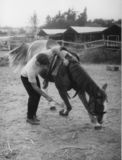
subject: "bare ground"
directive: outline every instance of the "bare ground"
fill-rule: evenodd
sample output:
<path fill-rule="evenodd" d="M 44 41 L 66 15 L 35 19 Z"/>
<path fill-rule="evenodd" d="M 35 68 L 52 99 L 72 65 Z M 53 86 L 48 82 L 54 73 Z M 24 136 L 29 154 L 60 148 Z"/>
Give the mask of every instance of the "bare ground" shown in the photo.
<path fill-rule="evenodd" d="M 70 100 L 73 107 L 69 117 L 65 118 L 59 116 L 58 111 L 61 109 L 58 105 L 56 111 L 50 111 L 48 104 L 45 99 L 41 98 L 38 111 L 38 116 L 40 119 L 40 125 L 36 126 L 33 126 L 27 123 L 26 122 L 27 99 L 27 95 L 21 83 L 20 79 L 18 75 L 13 73 L 11 68 L 7 67 L 0 67 L 0 131 L 0 160 L 4 160 L 8 159 L 13 160 L 120 160 L 121 158 L 121 82 L 120 78 L 121 74 L 120 71 L 114 72 L 116 71 L 111 72 L 106 70 L 106 65 L 84 65 L 87 71 L 100 86 L 107 82 L 108 86 L 107 94 L 108 94 L 107 114 L 105 115 L 103 128 L 100 130 L 95 130 L 89 119 L 88 115 L 83 105 L 77 97 L 71 100 Z M 49 89 L 49 94 L 53 96 L 57 100 L 60 102 L 62 101 L 59 96 L 58 93 L 53 84 L 50 84 Z M 73 96 L 73 90 L 69 93 Z"/>

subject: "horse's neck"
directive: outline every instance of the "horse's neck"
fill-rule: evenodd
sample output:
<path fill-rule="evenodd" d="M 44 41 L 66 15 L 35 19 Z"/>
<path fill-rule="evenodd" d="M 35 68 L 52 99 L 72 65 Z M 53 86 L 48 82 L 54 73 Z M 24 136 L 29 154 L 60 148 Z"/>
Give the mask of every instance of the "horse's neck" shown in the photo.
<path fill-rule="evenodd" d="M 97 97 L 98 92 L 102 92 L 101 91 L 97 84 L 96 84 L 91 78 L 88 84 L 87 83 L 86 91 L 89 95 L 90 96 Z"/>

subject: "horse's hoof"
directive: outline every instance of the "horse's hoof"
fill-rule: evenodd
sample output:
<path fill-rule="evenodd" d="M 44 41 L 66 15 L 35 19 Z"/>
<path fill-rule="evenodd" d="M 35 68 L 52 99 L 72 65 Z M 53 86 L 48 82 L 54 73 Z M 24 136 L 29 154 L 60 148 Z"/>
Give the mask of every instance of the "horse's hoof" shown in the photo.
<path fill-rule="evenodd" d="M 94 130 L 98 130 L 102 129 L 102 125 L 100 124 L 96 124 L 94 128 L 96 129 Z"/>
<path fill-rule="evenodd" d="M 56 107 L 55 106 L 51 106 L 50 109 L 51 111 L 55 111 L 56 109 Z"/>
<path fill-rule="evenodd" d="M 51 111 L 55 111 L 56 110 L 56 106 L 55 102 L 51 102 L 49 103 L 50 109 Z"/>
<path fill-rule="evenodd" d="M 59 114 L 59 115 L 64 116 L 68 116 L 69 111 L 65 111 L 64 113 L 64 109 L 60 111 Z"/>

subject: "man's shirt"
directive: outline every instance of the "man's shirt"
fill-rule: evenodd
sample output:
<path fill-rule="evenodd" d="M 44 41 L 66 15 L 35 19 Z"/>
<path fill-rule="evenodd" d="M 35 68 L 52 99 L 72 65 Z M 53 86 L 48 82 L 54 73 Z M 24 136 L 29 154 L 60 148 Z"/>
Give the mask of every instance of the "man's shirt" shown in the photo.
<path fill-rule="evenodd" d="M 42 66 L 37 65 L 36 62 L 36 57 L 38 55 L 33 56 L 29 62 L 25 65 L 21 72 L 21 76 L 26 77 L 27 77 L 29 82 L 32 83 L 36 83 L 36 78 L 40 72 L 42 68 L 40 67 Z"/>

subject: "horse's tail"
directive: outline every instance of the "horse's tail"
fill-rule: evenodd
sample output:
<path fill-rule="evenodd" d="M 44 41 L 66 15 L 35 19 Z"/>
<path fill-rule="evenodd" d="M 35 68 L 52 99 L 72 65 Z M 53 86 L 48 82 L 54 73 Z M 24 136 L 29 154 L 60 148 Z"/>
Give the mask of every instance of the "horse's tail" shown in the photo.
<path fill-rule="evenodd" d="M 28 47 L 29 45 L 25 43 L 24 43 L 18 47 L 14 49 L 8 53 L 9 61 L 10 66 L 14 68 L 15 71 L 19 71 L 17 70 L 20 69 L 27 63 L 28 57 Z"/>

